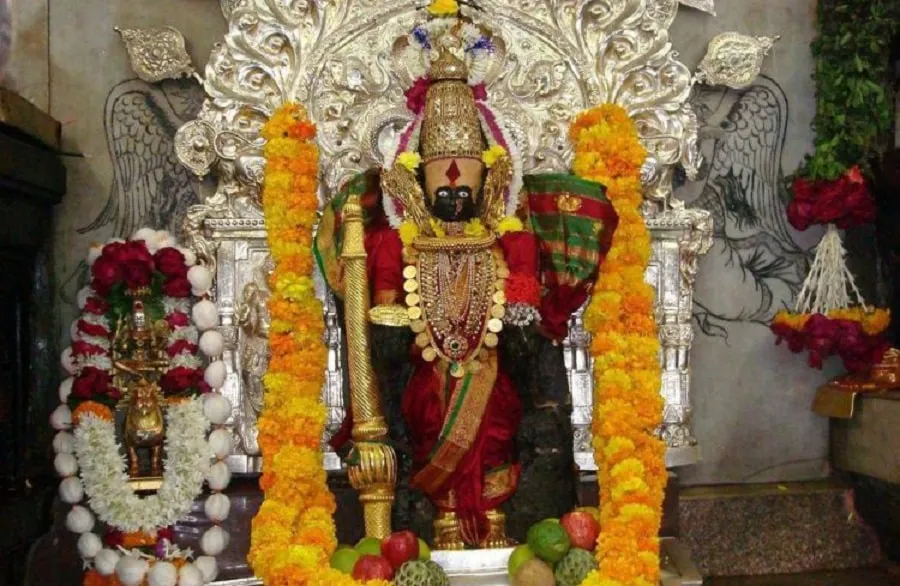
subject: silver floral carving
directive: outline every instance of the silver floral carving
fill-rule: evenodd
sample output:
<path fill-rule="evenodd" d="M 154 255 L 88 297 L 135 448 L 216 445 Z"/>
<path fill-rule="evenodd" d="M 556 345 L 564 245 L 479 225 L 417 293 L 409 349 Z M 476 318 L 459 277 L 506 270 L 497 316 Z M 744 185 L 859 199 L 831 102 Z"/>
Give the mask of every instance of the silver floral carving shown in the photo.
<path fill-rule="evenodd" d="M 175 145 L 176 153 L 182 163 L 197 176 L 204 176 L 209 173 L 217 159 L 216 153 L 210 148 L 216 138 L 216 130 L 209 124 L 200 120 L 194 120 L 179 128 L 175 136 Z"/>
<path fill-rule="evenodd" d="M 173 27 L 145 28 L 119 28 L 114 28 L 120 35 L 126 47 L 133 70 L 141 80 L 152 84 L 167 79 L 176 79 L 182 77 L 196 75 L 191 59 L 186 50 L 184 35 Z"/>
<path fill-rule="evenodd" d="M 759 76 L 764 60 L 780 37 L 753 37 L 733 32 L 717 35 L 709 44 L 706 55 L 699 65 L 696 77 L 698 82 L 716 86 L 724 86 L 734 89 L 741 89 L 747 87 Z"/>
<path fill-rule="evenodd" d="M 681 4 L 710 14 L 714 16 L 716 15 L 715 6 L 715 0 L 680 0 Z"/>
<path fill-rule="evenodd" d="M 293 101 L 302 103 L 318 127 L 323 203 L 347 177 L 382 162 L 385 152 L 410 118 L 402 93 L 422 71 L 408 49 L 407 34 L 421 14 L 422 0 L 220 0 L 229 27 L 223 42 L 214 47 L 205 71 L 207 99 L 197 120 L 179 134 L 178 156 L 196 173 L 215 172 L 218 189 L 189 214 L 189 234 L 203 261 L 217 270 L 217 301 L 224 323 L 235 327 L 235 304 L 252 271 L 244 247 L 264 255 L 265 233 L 261 210 L 261 183 L 264 170 L 262 126 L 279 105 Z M 496 51 L 484 77 L 491 101 L 523 155 L 526 173 L 568 171 L 573 154 L 567 135 L 570 121 L 580 111 L 611 101 L 624 107 L 634 119 L 650 156 L 641 173 L 645 186 L 645 214 L 654 239 L 653 260 L 646 277 L 657 289 L 659 323 L 677 325 L 677 333 L 663 327 L 663 392 L 667 408 L 660 435 L 670 441 L 670 465 L 685 465 L 693 460 L 682 446 L 691 445 L 689 394 L 690 309 L 697 256 L 704 253 L 711 234 L 711 217 L 703 211 L 688 211 L 671 193 L 676 167 L 695 177 L 701 163 L 697 119 L 688 102 L 694 79 L 673 48 L 667 33 L 681 3 L 712 12 L 713 0 L 479 0 L 480 9 L 466 14 L 493 32 Z M 594 467 L 589 440 L 593 398 L 588 336 L 576 322 L 567 344 L 579 463 L 584 470 Z M 344 413 L 340 331 L 328 297 L 319 292 L 327 307 L 329 359 L 323 398 L 330 412 L 327 435 L 334 432 Z M 242 381 L 234 372 L 234 399 L 240 399 Z M 256 467 L 251 457 L 234 469 L 248 471 Z M 326 468 L 341 466 L 333 454 L 326 454 Z"/>

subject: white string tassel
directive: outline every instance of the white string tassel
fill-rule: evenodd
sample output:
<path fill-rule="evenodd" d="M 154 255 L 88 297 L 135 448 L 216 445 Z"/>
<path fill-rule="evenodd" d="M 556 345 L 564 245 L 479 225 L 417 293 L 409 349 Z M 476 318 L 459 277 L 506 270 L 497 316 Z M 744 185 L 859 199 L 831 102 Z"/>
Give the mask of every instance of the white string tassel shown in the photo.
<path fill-rule="evenodd" d="M 832 310 L 848 308 L 859 305 L 868 313 L 869 310 L 846 264 L 846 251 L 843 245 L 839 231 L 833 224 L 829 224 L 825 234 L 817 247 L 815 259 L 796 301 L 795 313 L 819 313 L 826 314 Z"/>

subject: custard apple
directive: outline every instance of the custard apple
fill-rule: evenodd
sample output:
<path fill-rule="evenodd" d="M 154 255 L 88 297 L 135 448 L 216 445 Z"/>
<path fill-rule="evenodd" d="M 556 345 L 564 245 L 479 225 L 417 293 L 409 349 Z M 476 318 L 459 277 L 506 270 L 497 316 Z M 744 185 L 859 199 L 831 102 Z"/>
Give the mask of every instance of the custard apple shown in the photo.
<path fill-rule="evenodd" d="M 433 570 L 428 566 L 428 562 L 417 560 L 407 562 L 400 567 L 395 576 L 393 582 L 394 586 L 438 586 L 438 582 L 435 581 Z"/>
<path fill-rule="evenodd" d="M 431 559 L 424 562 L 432 573 L 434 586 L 450 586 L 450 580 L 442 567 Z"/>
<path fill-rule="evenodd" d="M 557 565 L 554 572 L 557 584 L 557 586 L 578 586 L 591 571 L 597 569 L 598 566 L 593 554 L 583 549 L 573 548 L 566 555 Z"/>

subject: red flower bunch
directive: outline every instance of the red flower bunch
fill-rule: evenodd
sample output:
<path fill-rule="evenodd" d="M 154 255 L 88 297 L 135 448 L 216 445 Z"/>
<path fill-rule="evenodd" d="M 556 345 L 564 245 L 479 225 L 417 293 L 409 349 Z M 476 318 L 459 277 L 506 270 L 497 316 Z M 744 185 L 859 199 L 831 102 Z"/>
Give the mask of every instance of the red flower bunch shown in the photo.
<path fill-rule="evenodd" d="M 170 297 L 181 298 L 188 298 L 191 293 L 191 285 L 187 278 L 188 269 L 183 253 L 175 248 L 168 247 L 158 250 L 153 258 L 158 272 L 165 277 L 162 287 L 163 294 Z"/>
<path fill-rule="evenodd" d="M 794 199 L 788 204 L 787 213 L 790 223 L 797 229 L 803 231 L 813 224 L 835 224 L 840 230 L 873 222 L 876 216 L 876 203 L 859 168 L 853 167 L 837 180 L 811 180 L 804 178 L 797 178 L 793 184 Z"/>
<path fill-rule="evenodd" d="M 117 286 L 129 291 L 143 289 L 139 296 L 144 302 L 164 307 L 166 311 L 164 318 L 171 332 L 166 351 L 172 362 L 159 382 L 164 393 L 180 395 L 189 392 L 206 392 L 210 389 L 204 380 L 202 364 L 198 358 L 197 332 L 190 329 L 190 303 L 186 302 L 192 295 L 192 286 L 188 278 L 189 267 L 184 253 L 174 247 L 164 247 L 152 253 L 145 240 L 111 241 L 103 247 L 91 266 L 92 277 L 90 294 L 82 301 L 82 313 L 75 326 L 71 348 L 73 366 L 70 371 L 73 376 L 70 397 L 77 402 L 92 400 L 109 405 L 121 399 L 121 391 L 115 386 L 111 373 L 113 324 L 110 314 L 130 311 L 131 299 L 122 300 L 112 294 Z"/>
<path fill-rule="evenodd" d="M 799 320 L 788 318 L 780 319 L 776 317 L 771 326 L 772 331 L 777 337 L 776 344 L 786 341 L 791 352 L 800 353 L 807 349 L 809 366 L 821 369 L 824 361 L 835 354 L 841 358 L 847 371 L 855 373 L 864 372 L 881 359 L 890 346 L 882 334 L 870 334 L 865 331 L 863 324 L 854 320 L 832 318 L 817 312 L 807 317 L 803 316 Z"/>
<path fill-rule="evenodd" d="M 407 108 L 413 113 L 417 115 L 421 113 L 425 106 L 428 89 L 430 88 L 431 82 L 429 78 L 425 77 L 420 77 L 404 92 Z"/>
<path fill-rule="evenodd" d="M 205 382 L 202 369 L 185 367 L 176 367 L 171 369 L 162 376 L 160 380 L 160 387 L 166 395 L 172 395 L 181 394 L 192 389 L 196 389 L 199 393 L 205 393 L 210 391 L 209 385 Z"/>
<path fill-rule="evenodd" d="M 153 258 L 143 241 L 132 241 L 128 242 L 111 242 L 104 247 L 101 255 L 94 263 L 91 268 L 92 276 L 92 286 L 96 292 L 103 296 L 108 295 L 111 289 L 116 285 L 123 282 L 128 289 L 135 289 L 149 286 L 155 269 Z"/>
<path fill-rule="evenodd" d="M 113 288 L 120 283 L 130 290 L 149 287 L 155 275 L 162 275 L 162 291 L 164 295 L 177 298 L 188 298 L 191 293 L 191 286 L 187 278 L 188 269 L 183 253 L 176 249 L 169 247 L 160 249 L 154 256 L 143 240 L 124 242 L 112 242 L 103 247 L 100 257 L 95 260 L 91 268 L 92 279 L 91 286 L 100 296 L 107 296 Z"/>
<path fill-rule="evenodd" d="M 540 306 L 541 296 L 541 288 L 539 283 L 534 275 L 529 275 L 517 273 L 511 273 L 508 278 L 504 289 L 508 304 L 523 304 L 535 307 Z"/>

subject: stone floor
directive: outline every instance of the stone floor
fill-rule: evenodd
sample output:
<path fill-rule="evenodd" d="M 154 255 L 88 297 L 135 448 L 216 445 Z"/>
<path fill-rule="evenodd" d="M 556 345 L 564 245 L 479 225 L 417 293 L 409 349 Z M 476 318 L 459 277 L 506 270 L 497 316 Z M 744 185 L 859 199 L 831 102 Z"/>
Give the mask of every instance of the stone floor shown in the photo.
<path fill-rule="evenodd" d="M 799 574 L 791 575 L 744 577 L 715 578 L 704 580 L 704 586 L 897 586 L 900 582 L 900 572 L 890 572 L 882 570 L 847 570 L 843 571 Z"/>

